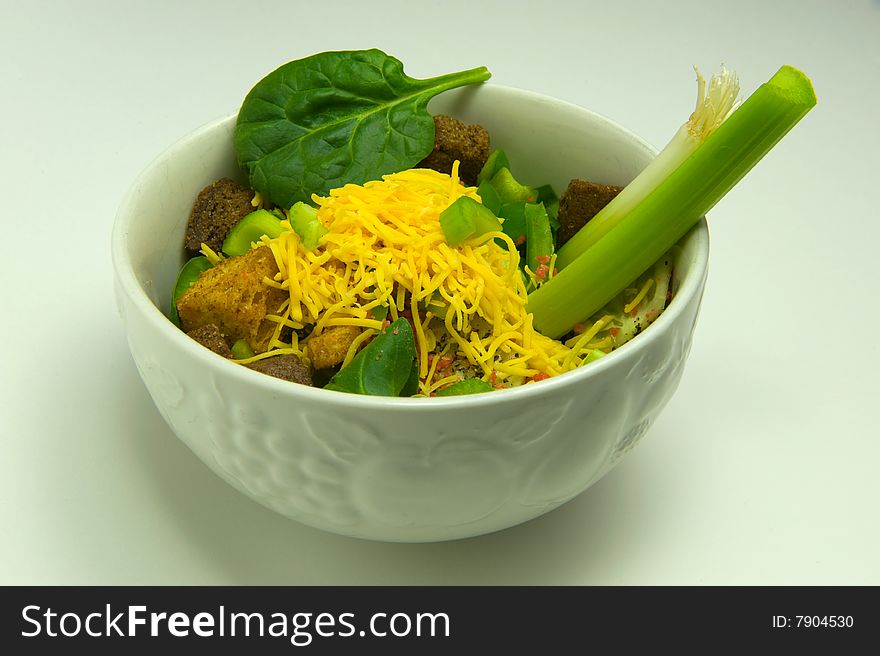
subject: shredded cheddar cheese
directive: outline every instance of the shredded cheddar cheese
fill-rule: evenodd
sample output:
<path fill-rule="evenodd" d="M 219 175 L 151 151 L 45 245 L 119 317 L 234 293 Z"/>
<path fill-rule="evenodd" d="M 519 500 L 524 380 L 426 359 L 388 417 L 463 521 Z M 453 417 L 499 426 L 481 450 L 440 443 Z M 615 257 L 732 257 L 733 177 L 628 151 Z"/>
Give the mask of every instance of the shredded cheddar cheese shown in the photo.
<path fill-rule="evenodd" d="M 363 185 L 349 184 L 331 191 L 328 197 L 313 196 L 318 219 L 327 230 L 315 250 L 307 250 L 287 220 L 281 222 L 285 230 L 274 240 L 264 236 L 259 244 L 270 247 L 279 271 L 274 280 L 263 281 L 290 294 L 278 314 L 268 317 L 277 324 L 267 355 L 283 351 L 308 359 L 308 339 L 300 347 L 295 330 L 310 326 L 314 336 L 332 326 L 354 326 L 364 329 L 348 349 L 343 365 L 350 362 L 357 350 L 390 320 L 402 315 L 411 320 L 416 341 L 421 393 L 427 395 L 461 378 L 449 369 L 437 370 L 440 357 L 466 359 L 473 371 L 499 388 L 563 373 L 583 363 L 599 330 L 594 327 L 569 347 L 535 332 L 525 307 L 528 293 L 518 267 L 519 257 L 515 243 L 503 232 L 492 232 L 468 239 L 454 248 L 447 243 L 439 222 L 440 213 L 462 195 L 480 200 L 476 188 L 461 185 L 456 162 L 451 176 L 426 169 L 406 170 Z M 281 338 L 284 327 L 293 329 L 288 343 Z"/>
<path fill-rule="evenodd" d="M 654 279 L 650 278 L 645 283 L 632 301 L 624 306 L 624 312 L 627 314 L 631 314 L 638 306 L 645 297 L 654 283 Z"/>
<path fill-rule="evenodd" d="M 204 256 L 208 259 L 212 266 L 215 266 L 226 258 L 221 254 L 219 254 L 214 251 L 206 244 L 202 241 L 200 249 Z"/>

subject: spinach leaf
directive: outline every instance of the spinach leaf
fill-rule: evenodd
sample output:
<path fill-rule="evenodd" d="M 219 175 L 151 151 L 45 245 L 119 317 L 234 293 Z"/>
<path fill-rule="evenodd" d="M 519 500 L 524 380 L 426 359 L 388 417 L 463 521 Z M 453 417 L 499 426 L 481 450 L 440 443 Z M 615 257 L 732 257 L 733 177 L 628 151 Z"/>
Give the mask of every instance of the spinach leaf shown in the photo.
<path fill-rule="evenodd" d="M 434 122 L 426 108 L 427 102 L 438 93 L 460 86 L 484 81 L 490 77 L 489 71 L 483 67 L 423 80 L 407 77 L 400 61 L 376 49 L 365 50 L 324 52 L 285 64 L 258 82 L 246 97 L 239 112 L 234 135 L 235 148 L 239 164 L 247 172 L 251 186 L 279 206 L 289 208 L 297 201 L 308 202 L 313 193 L 325 195 L 329 190 L 350 183 L 360 184 L 389 173 L 413 167 L 432 151 L 434 144 Z"/>
<path fill-rule="evenodd" d="M 413 361 L 409 377 L 399 395 L 403 397 L 409 397 L 419 393 L 419 369 L 417 356 Z"/>
<path fill-rule="evenodd" d="M 494 391 L 493 386 L 483 380 L 474 378 L 465 379 L 437 392 L 436 396 L 441 397 L 450 396 L 467 395 Z"/>
<path fill-rule="evenodd" d="M 325 389 L 361 394 L 384 396 L 412 395 L 417 391 L 418 373 L 415 369 L 415 390 L 413 390 L 413 375 L 416 364 L 416 348 L 412 329 L 407 319 L 399 318 L 374 337 L 372 341 L 355 356 L 349 364 L 338 372 L 325 387 Z"/>

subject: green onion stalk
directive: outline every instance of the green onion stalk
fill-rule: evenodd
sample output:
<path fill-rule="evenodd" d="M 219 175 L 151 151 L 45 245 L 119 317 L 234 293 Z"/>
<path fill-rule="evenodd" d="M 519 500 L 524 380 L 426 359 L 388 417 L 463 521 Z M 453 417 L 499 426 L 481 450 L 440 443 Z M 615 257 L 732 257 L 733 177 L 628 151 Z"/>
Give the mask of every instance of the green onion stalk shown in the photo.
<path fill-rule="evenodd" d="M 647 197 L 672 171 L 686 160 L 724 121 L 738 105 L 740 85 L 734 73 L 722 67 L 721 72 L 712 76 L 708 85 L 703 77 L 695 67 L 698 89 L 695 110 L 658 155 L 647 167 L 562 247 L 557 255 L 556 266 L 561 271 L 619 223 L 623 217 Z"/>
<path fill-rule="evenodd" d="M 529 295 L 527 308 L 534 316 L 535 328 L 554 339 L 568 332 L 573 325 L 596 312 L 666 253 L 817 103 L 811 81 L 799 70 L 784 65 L 768 82 L 762 85 L 737 108 L 738 83 L 734 75 L 724 70 L 706 85 L 698 73 L 698 108 L 658 157 L 559 251 L 556 263 L 558 274 Z"/>

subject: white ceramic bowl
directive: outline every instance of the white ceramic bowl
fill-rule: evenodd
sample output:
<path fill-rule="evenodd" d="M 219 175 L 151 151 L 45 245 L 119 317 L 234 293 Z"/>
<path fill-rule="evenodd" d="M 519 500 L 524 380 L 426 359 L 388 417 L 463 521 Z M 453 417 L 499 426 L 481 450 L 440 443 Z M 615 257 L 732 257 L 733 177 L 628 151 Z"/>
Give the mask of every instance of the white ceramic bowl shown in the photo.
<path fill-rule="evenodd" d="M 134 362 L 159 411 L 179 438 L 221 478 L 263 505 L 299 522 L 341 534 L 388 541 L 436 541 L 474 536 L 516 525 L 558 507 L 593 484 L 641 439 L 677 387 L 689 349 L 707 273 L 708 231 L 704 220 L 681 241 L 682 251 L 675 264 L 674 299 L 657 321 L 628 344 L 584 368 L 536 384 L 469 397 L 406 399 L 358 396 L 302 386 L 269 377 L 230 362 L 195 343 L 166 319 L 170 290 L 183 259 L 182 237 L 195 194 L 223 175 L 240 178 L 232 148 L 233 117 L 201 128 L 160 155 L 139 177 L 121 205 L 112 238 L 116 293 Z M 550 182 L 561 192 L 571 177 L 624 185 L 653 157 L 655 151 L 630 132 L 601 116 L 564 102 L 528 92 L 489 84 L 442 94 L 429 108 L 486 126 L 495 145 L 507 150 L 519 179 L 536 184 Z"/>

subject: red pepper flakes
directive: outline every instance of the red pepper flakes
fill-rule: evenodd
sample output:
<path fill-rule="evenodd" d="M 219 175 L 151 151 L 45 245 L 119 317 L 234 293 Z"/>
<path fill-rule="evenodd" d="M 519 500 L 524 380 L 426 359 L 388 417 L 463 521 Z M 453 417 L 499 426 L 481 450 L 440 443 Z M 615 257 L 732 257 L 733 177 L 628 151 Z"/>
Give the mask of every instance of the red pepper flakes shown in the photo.
<path fill-rule="evenodd" d="M 497 381 L 497 373 L 494 369 L 490 374 L 490 384 L 494 386 L 496 385 Z"/>
<path fill-rule="evenodd" d="M 558 270 L 555 266 L 553 269 L 553 276 L 556 277 L 554 276 L 558 275 Z"/>
<path fill-rule="evenodd" d="M 387 327 L 389 327 L 391 324 L 390 320 L 386 319 L 382 321 L 382 328 L 383 332 Z"/>
<path fill-rule="evenodd" d="M 550 378 L 550 375 L 546 373 L 540 372 L 532 376 L 530 380 L 534 382 L 538 382 Z"/>
<path fill-rule="evenodd" d="M 617 336 L 619 333 L 619 328 L 615 327 L 612 327 L 609 332 L 613 336 Z"/>
<path fill-rule="evenodd" d="M 538 263 L 543 264 L 547 264 L 551 261 L 551 256 L 549 255 L 540 255 L 535 258 Z"/>
<path fill-rule="evenodd" d="M 580 323 L 576 323 L 573 327 L 573 332 L 577 334 L 581 334 L 584 330 L 584 326 Z"/>
<path fill-rule="evenodd" d="M 541 264 L 536 268 L 535 275 L 536 279 L 543 281 L 547 280 L 547 276 L 549 269 L 546 264 Z"/>
<path fill-rule="evenodd" d="M 454 359 L 447 356 L 443 356 L 438 359 L 437 366 L 437 371 L 441 371 L 446 369 L 450 367 L 454 363 Z"/>
<path fill-rule="evenodd" d="M 526 243 L 526 239 L 525 235 L 520 235 L 515 241 L 515 245 L 520 246 L 521 246 Z"/>

